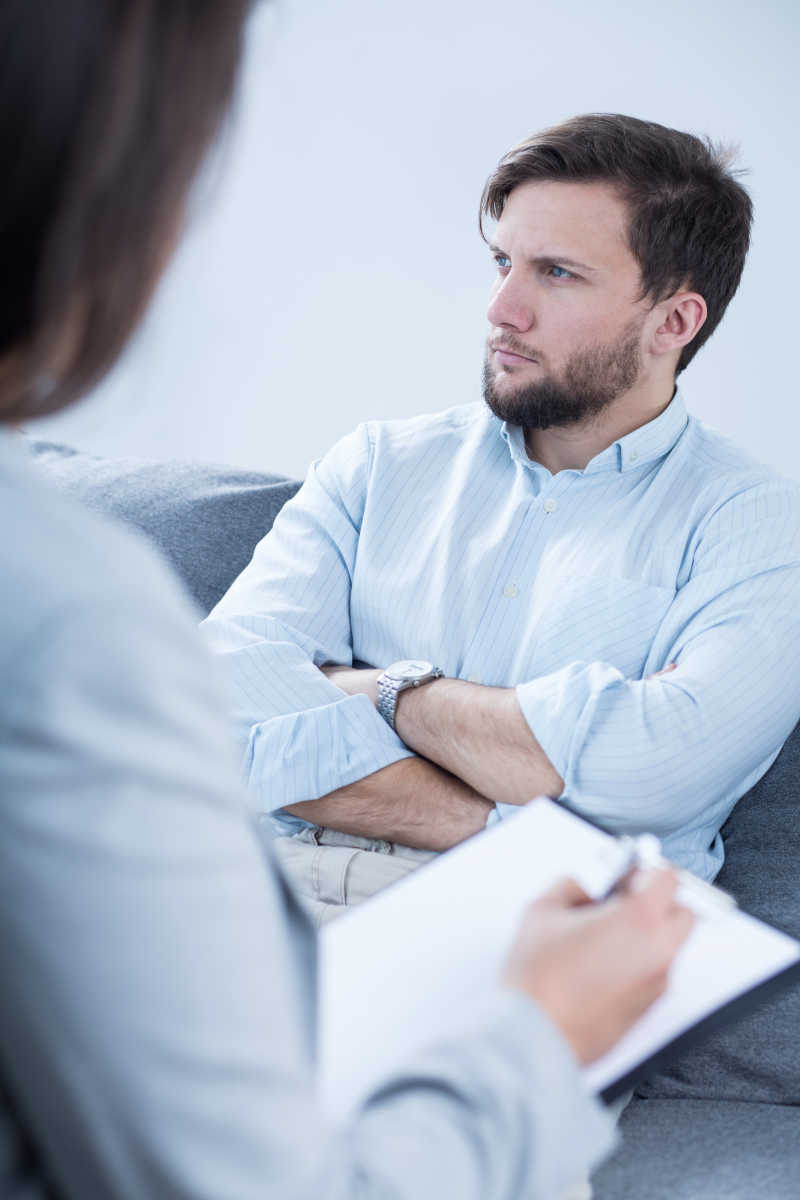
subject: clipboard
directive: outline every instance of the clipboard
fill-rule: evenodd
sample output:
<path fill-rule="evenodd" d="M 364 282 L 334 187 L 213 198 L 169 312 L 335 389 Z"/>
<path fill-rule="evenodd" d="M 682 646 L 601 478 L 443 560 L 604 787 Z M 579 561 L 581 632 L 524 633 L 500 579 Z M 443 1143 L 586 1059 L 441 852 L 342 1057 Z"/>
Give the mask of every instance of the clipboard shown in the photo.
<path fill-rule="evenodd" d="M 474 1028 L 495 992 L 524 908 L 561 876 L 574 875 L 590 896 L 602 896 L 623 865 L 625 850 L 618 839 L 556 801 L 539 797 L 508 818 L 458 846 L 323 928 L 319 941 L 319 1096 L 332 1119 L 344 1121 L 374 1087 L 424 1048 Z M 703 913 L 674 963 L 667 991 L 607 1054 L 581 1071 L 586 1089 L 609 1102 L 699 1039 L 800 977 L 800 942 L 736 908 L 710 915 Z"/>

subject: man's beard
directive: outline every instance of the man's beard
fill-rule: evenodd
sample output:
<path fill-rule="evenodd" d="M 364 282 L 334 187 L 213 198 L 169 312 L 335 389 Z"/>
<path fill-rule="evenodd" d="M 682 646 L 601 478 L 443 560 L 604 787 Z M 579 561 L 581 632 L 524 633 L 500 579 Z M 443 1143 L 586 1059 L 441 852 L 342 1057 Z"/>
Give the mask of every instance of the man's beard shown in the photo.
<path fill-rule="evenodd" d="M 594 346 L 577 351 L 568 359 L 560 378 L 548 377 L 522 384 L 515 390 L 500 395 L 495 387 L 496 374 L 490 364 L 491 351 L 487 350 L 483 373 L 483 394 L 488 407 L 500 419 L 527 429 L 543 430 L 553 426 L 563 426 L 586 422 L 597 416 L 634 385 L 639 375 L 641 364 L 639 342 L 642 320 L 638 318 L 628 326 L 614 343 Z M 513 352 L 516 346 L 524 353 L 522 344 L 515 339 L 508 339 L 503 345 Z"/>

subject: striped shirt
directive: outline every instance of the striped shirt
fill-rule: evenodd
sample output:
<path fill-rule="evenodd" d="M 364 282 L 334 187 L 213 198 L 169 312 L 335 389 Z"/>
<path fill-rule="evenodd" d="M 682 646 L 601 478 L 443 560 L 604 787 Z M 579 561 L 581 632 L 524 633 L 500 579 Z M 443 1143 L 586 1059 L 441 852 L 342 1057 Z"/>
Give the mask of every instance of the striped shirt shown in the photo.
<path fill-rule="evenodd" d="M 661 415 L 604 449 L 583 468 L 552 473 L 527 457 L 522 429 L 500 422 L 482 405 L 463 406 L 430 416 L 361 425 L 312 468 L 299 494 L 284 507 L 247 568 L 203 624 L 212 646 L 228 660 L 246 778 L 258 810 L 274 814 L 285 833 L 305 824 L 278 809 L 322 796 L 412 754 L 364 696 L 346 696 L 316 668 L 328 662 L 381 665 L 403 658 L 426 658 L 454 677 L 494 686 L 514 686 L 527 723 L 565 783 L 564 795 L 580 811 L 621 832 L 654 831 L 674 860 L 711 879 L 724 858 L 719 830 L 736 800 L 767 770 L 800 715 L 800 487 L 775 475 L 687 413 L 679 391 Z M 675 671 L 651 677 L 673 661 Z"/>

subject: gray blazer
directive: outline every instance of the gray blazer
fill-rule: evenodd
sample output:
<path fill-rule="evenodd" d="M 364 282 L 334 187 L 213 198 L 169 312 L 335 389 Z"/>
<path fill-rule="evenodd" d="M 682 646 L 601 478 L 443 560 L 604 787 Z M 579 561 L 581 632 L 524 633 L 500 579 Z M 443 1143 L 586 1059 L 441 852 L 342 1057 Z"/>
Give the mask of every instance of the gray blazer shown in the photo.
<path fill-rule="evenodd" d="M 236 779 L 217 681 L 193 625 L 191 610 L 172 577 L 143 541 L 86 513 L 39 481 L 10 433 L 0 432 L 0 654 L 3 684 L 0 715 L 0 1196 L 220 1200 L 381 1197 L 551 1199 L 602 1156 L 612 1142 L 611 1120 L 582 1090 L 575 1061 L 555 1028 L 521 995 L 502 992 L 473 1035 L 431 1050 L 382 1087 L 348 1128 L 333 1129 L 314 1101 L 315 951 L 312 933 L 251 824 Z"/>

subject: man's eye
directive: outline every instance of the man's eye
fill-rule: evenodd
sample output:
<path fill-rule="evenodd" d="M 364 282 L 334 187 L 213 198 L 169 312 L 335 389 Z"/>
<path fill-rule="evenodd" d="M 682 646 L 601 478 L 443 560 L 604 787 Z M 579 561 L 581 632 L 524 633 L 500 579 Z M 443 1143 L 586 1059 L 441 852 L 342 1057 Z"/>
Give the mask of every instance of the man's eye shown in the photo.
<path fill-rule="evenodd" d="M 571 272 L 560 266 L 553 264 L 548 269 L 552 277 L 557 279 L 570 278 L 574 277 Z"/>
<path fill-rule="evenodd" d="M 506 270 L 510 268 L 511 264 L 510 258 L 503 254 L 494 254 L 494 260 L 499 269 Z"/>

